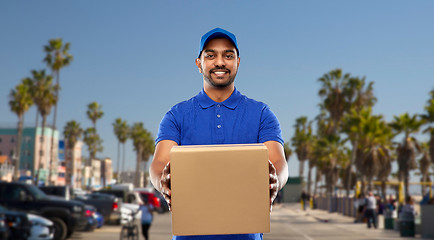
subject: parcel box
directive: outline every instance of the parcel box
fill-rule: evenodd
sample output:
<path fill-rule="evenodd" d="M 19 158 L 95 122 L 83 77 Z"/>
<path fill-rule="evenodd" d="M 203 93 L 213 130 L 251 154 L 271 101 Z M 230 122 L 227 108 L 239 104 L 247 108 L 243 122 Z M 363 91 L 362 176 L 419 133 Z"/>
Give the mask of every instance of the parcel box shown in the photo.
<path fill-rule="evenodd" d="M 173 235 L 201 235 L 224 234 L 264 233 L 270 231 L 270 219 L 268 149 L 262 144 L 247 144 L 245 145 L 209 145 L 175 146 L 171 150 L 172 228 Z"/>

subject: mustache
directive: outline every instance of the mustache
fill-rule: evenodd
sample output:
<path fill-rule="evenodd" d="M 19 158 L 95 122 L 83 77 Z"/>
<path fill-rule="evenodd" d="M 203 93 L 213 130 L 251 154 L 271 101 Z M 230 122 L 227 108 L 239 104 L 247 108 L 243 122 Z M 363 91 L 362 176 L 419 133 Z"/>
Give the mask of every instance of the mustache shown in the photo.
<path fill-rule="evenodd" d="M 221 70 L 219 71 L 223 70 L 229 73 L 232 72 L 230 70 L 224 67 L 215 67 L 217 68 L 213 68 L 208 72 L 211 73 L 212 73 L 218 70 Z"/>

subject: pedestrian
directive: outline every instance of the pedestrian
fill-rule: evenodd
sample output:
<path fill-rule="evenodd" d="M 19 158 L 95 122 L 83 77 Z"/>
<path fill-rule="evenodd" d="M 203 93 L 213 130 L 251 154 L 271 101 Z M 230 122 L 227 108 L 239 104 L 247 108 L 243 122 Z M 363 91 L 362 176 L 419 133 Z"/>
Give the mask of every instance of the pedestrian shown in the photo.
<path fill-rule="evenodd" d="M 301 196 L 301 201 L 303 205 L 303 210 L 306 211 L 306 207 L 309 203 L 310 198 L 309 194 L 305 193 L 307 192 L 303 190 Z"/>
<path fill-rule="evenodd" d="M 150 177 L 155 188 L 162 193 L 170 207 L 171 205 L 170 174 L 170 150 L 173 146 L 182 145 L 238 144 L 262 143 L 268 148 L 269 160 L 270 207 L 278 192 L 286 183 L 288 176 L 288 169 L 284 154 L 280 125 L 277 118 L 267 105 L 244 96 L 235 87 L 234 82 L 240 62 L 238 45 L 235 35 L 221 28 L 216 28 L 203 35 L 200 42 L 198 57 L 195 61 L 197 67 L 203 78 L 203 89 L 195 96 L 188 100 L 177 104 L 168 111 L 161 121 L 156 140 L 156 147 L 153 160 L 150 169 Z M 197 239 L 206 240 L 231 239 L 238 240 L 249 239 L 262 240 L 262 233 L 256 234 L 213 235 L 201 236 L 173 236 L 173 239 Z"/>
<path fill-rule="evenodd" d="M 141 218 L 142 234 L 145 240 L 149 240 L 149 236 L 148 233 L 153 220 L 153 207 L 149 202 L 147 199 L 142 205 L 140 205 L 141 214 Z"/>
<path fill-rule="evenodd" d="M 372 191 L 371 190 L 368 194 L 368 197 L 366 198 L 365 211 L 365 216 L 367 219 L 367 227 L 370 228 L 371 228 L 371 222 L 376 230 L 377 226 L 377 202 L 375 197 L 374 196 Z"/>
<path fill-rule="evenodd" d="M 354 223 L 364 222 L 363 221 L 365 207 L 365 203 L 366 201 L 364 195 L 365 194 L 359 194 L 357 199 L 354 200 L 354 206 L 357 210 L 356 213 L 356 217 L 354 221 Z"/>
<path fill-rule="evenodd" d="M 399 215 L 399 218 L 402 219 L 414 220 L 414 218 L 417 214 L 417 213 L 414 206 L 414 198 L 410 196 L 407 196 L 406 199 L 404 206 L 401 209 L 401 211 Z"/>

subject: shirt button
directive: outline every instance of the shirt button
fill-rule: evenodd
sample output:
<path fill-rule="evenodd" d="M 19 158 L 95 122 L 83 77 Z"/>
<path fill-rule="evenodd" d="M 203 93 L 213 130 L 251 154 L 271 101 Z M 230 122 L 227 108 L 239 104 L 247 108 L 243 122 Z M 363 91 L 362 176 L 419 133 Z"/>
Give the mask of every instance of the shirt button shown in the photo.
<path fill-rule="evenodd" d="M 220 104 L 218 104 L 217 107 L 220 107 Z"/>
<path fill-rule="evenodd" d="M 221 128 L 221 125 L 217 125 L 217 128 Z"/>
<path fill-rule="evenodd" d="M 219 114 L 217 114 L 217 118 L 220 118 L 222 116 Z"/>

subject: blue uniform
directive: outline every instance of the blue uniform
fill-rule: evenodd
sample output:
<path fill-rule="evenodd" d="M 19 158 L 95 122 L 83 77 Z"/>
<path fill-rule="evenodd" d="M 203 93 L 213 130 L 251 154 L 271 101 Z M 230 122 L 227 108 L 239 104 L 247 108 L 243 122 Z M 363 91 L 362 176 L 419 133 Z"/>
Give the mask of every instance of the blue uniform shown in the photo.
<path fill-rule="evenodd" d="M 162 140 L 170 140 L 174 141 L 179 145 L 201 145 L 224 144 L 237 144 L 260 143 L 268 141 L 276 141 L 283 144 L 281 133 L 280 125 L 275 115 L 266 104 L 248 98 L 235 89 L 229 98 L 222 102 L 218 103 L 209 98 L 203 89 L 199 94 L 188 100 L 177 104 L 168 111 L 161 121 L 156 141 L 156 143 Z M 173 239 L 184 240 L 194 239 L 213 240 L 218 240 L 229 239 L 233 240 L 262 239 L 262 234 L 256 234 L 219 235 L 197 236 L 174 236 Z"/>

